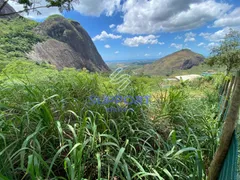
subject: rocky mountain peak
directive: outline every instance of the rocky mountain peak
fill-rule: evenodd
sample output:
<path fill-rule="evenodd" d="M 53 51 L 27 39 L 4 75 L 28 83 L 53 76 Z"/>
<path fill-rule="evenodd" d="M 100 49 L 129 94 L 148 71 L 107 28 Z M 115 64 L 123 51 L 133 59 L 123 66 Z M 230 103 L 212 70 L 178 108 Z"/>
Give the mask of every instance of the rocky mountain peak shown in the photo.
<path fill-rule="evenodd" d="M 60 69 L 64 67 L 74 67 L 79 69 L 84 67 L 91 71 L 109 71 L 109 69 L 98 52 L 91 38 L 82 26 L 78 22 L 67 19 L 59 15 L 53 15 L 48 18 L 42 23 L 36 27 L 35 32 L 42 35 L 48 37 L 47 41 L 38 44 L 34 46 L 33 50 L 28 56 L 32 59 L 36 59 L 39 61 L 46 61 L 52 64 L 56 65 L 57 68 Z"/>
<path fill-rule="evenodd" d="M 1 18 L 10 18 L 18 16 L 17 12 L 15 15 L 14 13 L 16 12 L 13 7 L 11 7 L 8 3 L 7 4 L 5 0 L 0 0 L 0 9 L 3 5 L 3 7 L 0 11 L 0 19 Z M 2 16 L 1 15 L 3 15 L 4 14 L 10 14 L 12 15 Z"/>
<path fill-rule="evenodd" d="M 190 69 L 195 66 L 197 66 L 204 62 L 204 56 L 200 54 L 194 52 L 189 49 L 182 49 L 182 50 L 175 52 L 164 57 L 154 62 L 155 63 L 145 65 L 144 67 L 137 71 L 148 75 L 167 75 L 177 70 L 185 70 Z"/>

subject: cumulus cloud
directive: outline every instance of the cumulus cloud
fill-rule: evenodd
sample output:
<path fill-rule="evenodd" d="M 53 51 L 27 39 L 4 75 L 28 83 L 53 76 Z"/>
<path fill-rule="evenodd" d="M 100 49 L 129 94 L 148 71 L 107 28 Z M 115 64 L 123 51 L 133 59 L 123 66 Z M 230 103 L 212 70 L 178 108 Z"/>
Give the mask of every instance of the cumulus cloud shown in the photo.
<path fill-rule="evenodd" d="M 100 0 L 102 1 L 96 0 L 80 0 L 78 3 L 74 4 L 74 9 L 85 15 L 98 16 L 102 15 L 100 14 L 104 14 L 107 16 L 112 16 L 112 15 L 115 11 L 119 10 L 121 6 L 120 4 L 121 0 Z"/>
<path fill-rule="evenodd" d="M 148 57 L 150 56 L 150 54 L 146 54 L 143 56 Z"/>
<path fill-rule="evenodd" d="M 122 11 L 123 15 L 123 23 L 117 26 L 118 31 L 122 33 L 139 34 L 151 34 L 163 31 L 170 32 L 189 30 L 199 27 L 211 21 L 215 20 L 213 26 L 215 27 L 240 26 L 240 7 L 235 8 L 233 11 L 228 11 L 233 7 L 225 1 L 209 0 L 139 0 L 129 0 L 125 1 L 117 0 L 81 0 L 78 2 L 73 4 L 74 10 L 75 10 L 84 15 L 93 16 L 98 16 L 102 15 L 111 16 L 116 12 Z M 38 10 L 43 13 L 37 16 L 37 12 L 30 12 L 30 14 L 22 13 L 24 17 L 36 19 L 42 19 L 54 14 L 61 14 L 58 10 L 58 8 L 42 8 Z M 14 7 L 18 11 L 23 10 L 23 6 L 19 4 L 14 0 L 9 0 L 9 4 Z M 42 6 L 46 5 L 46 0 L 39 0 L 36 6 Z M 109 28 L 115 28 L 117 25 L 111 24 Z M 175 39 L 181 39 L 180 36 Z"/>
<path fill-rule="evenodd" d="M 236 8 L 231 12 L 227 14 L 226 14 L 220 18 L 215 21 L 214 23 L 214 27 L 223 27 L 228 26 L 232 27 L 236 26 L 240 26 L 240 7 L 239 7 L 237 8 Z"/>
<path fill-rule="evenodd" d="M 157 43 L 160 45 L 164 45 L 166 43 L 162 42 Z"/>
<path fill-rule="evenodd" d="M 225 36 L 225 35 L 229 33 L 230 29 L 229 27 L 225 27 L 227 28 L 223 28 L 222 30 L 217 31 L 214 33 L 200 33 L 199 37 L 200 36 L 201 36 L 207 40 L 211 42 L 219 42 L 223 40 Z M 239 28 L 232 28 L 235 30 L 239 30 Z"/>
<path fill-rule="evenodd" d="M 198 47 L 204 46 L 206 44 L 202 42 L 198 44 Z"/>
<path fill-rule="evenodd" d="M 114 12 L 119 11 L 121 8 L 121 3 L 120 5 L 121 0 L 100 0 L 102 1 L 96 0 L 80 0 L 79 2 L 73 3 L 74 10 L 75 10 L 81 13 L 82 14 L 92 16 L 99 16 L 102 14 L 106 15 L 107 16 L 112 16 Z M 38 10 L 43 14 L 39 15 L 38 16 L 37 12 L 30 12 L 29 14 L 23 13 L 22 15 L 25 17 L 29 18 L 40 19 L 45 18 L 53 14 L 60 14 L 58 10 L 58 8 L 42 8 Z M 23 6 L 17 3 L 13 0 L 10 0 L 9 3 L 13 8 L 17 11 L 23 10 Z M 44 6 L 46 5 L 46 1 L 44 0 L 39 0 L 37 4 L 37 6 Z"/>
<path fill-rule="evenodd" d="M 119 51 L 115 51 L 115 54 L 119 54 Z"/>
<path fill-rule="evenodd" d="M 219 46 L 219 44 L 217 43 L 211 42 L 213 43 L 209 43 L 206 47 L 209 51 L 210 50 L 217 46 Z"/>
<path fill-rule="evenodd" d="M 193 38 L 197 35 L 191 32 L 188 33 L 186 33 L 185 36 L 186 37 L 184 41 L 185 42 L 190 42 L 195 41 L 195 38 Z"/>
<path fill-rule="evenodd" d="M 125 45 L 131 47 L 137 47 L 142 44 L 157 44 L 159 43 L 157 38 L 159 37 L 154 35 L 153 35 L 150 35 L 146 36 L 138 36 L 131 38 L 127 38 L 124 40 L 123 45 Z"/>
<path fill-rule="evenodd" d="M 110 26 L 109 24 L 109 28 L 111 28 L 111 29 L 115 27 L 116 25 L 115 24 L 111 24 Z"/>
<path fill-rule="evenodd" d="M 173 32 L 175 31 L 188 30 L 199 27 L 205 24 L 205 23 L 219 18 L 229 10 L 232 6 L 226 3 L 221 3 L 214 0 L 150 0 L 140 0 L 142 1 L 134 0 L 127 0 L 123 5 L 122 10 L 124 14 L 123 20 L 123 24 L 117 26 L 117 30 L 122 33 L 139 34 L 148 34 L 155 33 L 161 31 Z"/>
<path fill-rule="evenodd" d="M 184 45 L 180 44 L 173 43 L 169 46 L 174 47 L 177 49 L 182 49 L 184 47 L 182 46 Z"/>
<path fill-rule="evenodd" d="M 182 39 L 182 36 L 177 36 L 173 39 L 178 40 Z"/>
<path fill-rule="evenodd" d="M 120 35 L 109 34 L 105 31 L 102 31 L 100 35 L 98 35 L 91 39 L 94 41 L 100 40 L 101 41 L 108 39 L 120 39 L 123 37 Z"/>
<path fill-rule="evenodd" d="M 111 48 L 111 46 L 107 44 L 104 46 L 104 47 L 108 49 L 109 48 Z"/>

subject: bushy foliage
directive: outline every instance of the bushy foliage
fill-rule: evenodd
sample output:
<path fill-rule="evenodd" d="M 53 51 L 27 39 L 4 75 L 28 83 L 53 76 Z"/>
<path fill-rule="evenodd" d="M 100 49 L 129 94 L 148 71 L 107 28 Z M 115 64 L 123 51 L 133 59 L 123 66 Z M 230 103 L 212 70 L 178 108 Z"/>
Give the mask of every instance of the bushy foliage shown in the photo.
<path fill-rule="evenodd" d="M 217 65 L 221 67 L 225 67 L 227 75 L 228 74 L 229 74 L 231 70 L 239 70 L 240 68 L 240 35 L 239 31 L 236 31 L 232 29 L 229 30 L 231 31 L 227 34 L 226 34 L 224 39 L 219 46 L 217 46 L 213 48 L 211 53 L 211 57 L 208 58 L 207 62 L 210 66 Z"/>
<path fill-rule="evenodd" d="M 34 21 L 23 18 L 17 18 L 9 20 L 4 19 L 0 19 L 0 27 L 1 25 L 0 34 L 0 67 L 2 67 L 0 70 L 4 67 L 4 65 L 13 60 L 26 59 L 26 53 L 32 50 L 32 46 L 35 44 L 44 40 L 44 37 L 41 36 L 36 34 L 33 30 L 37 25 L 38 23 Z"/>

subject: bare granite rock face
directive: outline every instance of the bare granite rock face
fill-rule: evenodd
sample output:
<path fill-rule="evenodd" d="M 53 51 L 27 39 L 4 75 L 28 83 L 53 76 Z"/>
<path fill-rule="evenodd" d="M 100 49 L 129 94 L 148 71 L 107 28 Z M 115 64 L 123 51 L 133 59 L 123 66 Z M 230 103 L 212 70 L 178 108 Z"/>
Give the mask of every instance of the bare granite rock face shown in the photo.
<path fill-rule="evenodd" d="M 62 16 L 58 15 L 52 15 L 43 22 L 38 25 L 33 31 L 46 37 L 46 41 L 39 43 L 34 45 L 31 52 L 26 53 L 28 58 L 35 61 L 40 62 L 46 62 L 56 66 L 58 69 L 62 69 L 65 67 L 73 67 L 77 69 L 85 68 L 92 72 L 99 71 L 103 71 L 108 72 L 110 70 L 103 60 L 101 56 L 98 52 L 91 38 L 82 26 L 77 22 L 67 19 Z M 0 18 L 14 18 L 20 16 L 10 5 L 3 0 L 0 0 Z M 3 14 L 11 14 L 4 17 Z"/>
<path fill-rule="evenodd" d="M 28 57 L 39 62 L 47 62 L 47 63 L 55 65 L 58 69 L 61 69 L 65 67 L 74 67 L 78 69 L 88 66 L 78 57 L 81 56 L 81 55 L 72 49 L 68 44 L 58 41 L 54 39 L 48 39 L 47 41 L 34 45 L 34 50 L 27 54 Z"/>
<path fill-rule="evenodd" d="M 15 8 L 12 8 L 7 2 L 6 5 L 4 0 L 0 0 L 0 9 L 1 9 L 0 11 L 0 18 L 10 18 L 19 16 L 14 9 Z M 4 14 L 9 14 L 11 15 L 1 16 L 2 15 Z M 5 4 L 2 9 L 1 10 L 2 5 Z"/>
<path fill-rule="evenodd" d="M 59 15 L 53 15 L 48 18 L 45 22 L 41 23 L 35 30 L 35 32 L 44 36 L 48 37 L 46 41 L 38 44 L 34 45 L 32 52 L 28 53 L 28 57 L 34 60 L 39 61 L 44 61 L 56 66 L 59 70 L 65 67 L 74 67 L 78 69 L 86 68 L 90 71 L 110 71 L 110 70 L 101 57 L 96 48 L 92 40 L 86 31 L 82 27 L 79 23 L 65 18 Z"/>

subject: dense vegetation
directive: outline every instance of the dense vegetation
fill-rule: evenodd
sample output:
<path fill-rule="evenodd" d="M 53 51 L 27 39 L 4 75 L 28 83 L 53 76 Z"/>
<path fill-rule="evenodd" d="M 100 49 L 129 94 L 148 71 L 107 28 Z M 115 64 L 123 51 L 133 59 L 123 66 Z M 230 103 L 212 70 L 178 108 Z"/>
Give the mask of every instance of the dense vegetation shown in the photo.
<path fill-rule="evenodd" d="M 1 24 L 0 33 L 0 70 L 4 68 L 6 64 L 13 60 L 22 60 L 26 59 L 26 53 L 30 51 L 31 51 L 33 45 L 44 40 L 44 37 L 42 37 L 33 32 L 34 26 L 35 28 L 38 24 L 37 22 L 33 21 L 23 18 L 16 18 L 14 19 L 8 20 L 4 19 L 0 19 L 0 26 Z"/>
<path fill-rule="evenodd" d="M 222 79 L 220 75 L 200 79 L 193 82 L 186 82 L 176 83 L 168 89 L 160 78 L 142 77 L 132 77 L 132 82 L 127 89 L 119 93 L 116 86 L 110 83 L 110 79 L 106 76 L 73 69 L 65 69 L 59 72 L 53 67 L 46 65 L 40 65 L 27 61 L 13 61 L 4 68 L 0 75 L 0 128 L 0 179 L 7 179 L 129 179 L 204 179 L 209 164 L 216 149 L 219 132 L 219 126 L 216 117 L 218 109 L 218 90 Z M 105 95 L 112 96 L 119 95 L 124 96 L 128 95 L 135 96 L 151 95 L 151 103 L 125 105 L 129 110 L 125 112 L 107 112 L 105 107 L 118 106 L 113 102 L 105 105 L 89 103 L 89 98 L 92 94 L 101 97 Z M 125 106 L 121 102 L 119 106 Z"/>
<path fill-rule="evenodd" d="M 214 47 L 211 51 L 211 55 L 209 59 L 208 57 L 207 63 L 212 66 L 215 65 L 217 65 L 221 67 L 224 67 L 227 74 L 234 70 L 237 71 L 240 69 L 240 60 L 239 56 L 240 52 L 240 32 L 232 29 L 229 30 L 231 31 L 227 34 L 226 34 L 224 39 L 219 46 Z"/>

